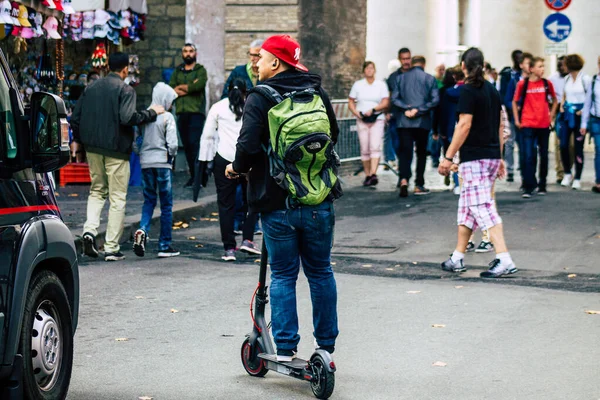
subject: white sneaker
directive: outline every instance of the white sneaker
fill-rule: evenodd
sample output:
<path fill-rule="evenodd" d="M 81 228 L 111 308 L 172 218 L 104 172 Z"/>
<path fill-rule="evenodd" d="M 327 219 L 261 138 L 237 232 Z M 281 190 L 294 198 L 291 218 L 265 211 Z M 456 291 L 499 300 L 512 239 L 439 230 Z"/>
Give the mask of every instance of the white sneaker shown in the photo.
<path fill-rule="evenodd" d="M 581 188 L 581 181 L 577 179 L 573 181 L 572 188 L 574 190 L 580 190 Z"/>
<path fill-rule="evenodd" d="M 561 186 L 565 187 L 569 187 L 571 185 L 572 179 L 573 178 L 571 174 L 565 174 L 565 175 L 561 183 Z"/>
<path fill-rule="evenodd" d="M 459 196 L 461 191 L 460 188 L 460 186 L 456 186 L 453 190 L 454 195 L 455 195 Z"/>

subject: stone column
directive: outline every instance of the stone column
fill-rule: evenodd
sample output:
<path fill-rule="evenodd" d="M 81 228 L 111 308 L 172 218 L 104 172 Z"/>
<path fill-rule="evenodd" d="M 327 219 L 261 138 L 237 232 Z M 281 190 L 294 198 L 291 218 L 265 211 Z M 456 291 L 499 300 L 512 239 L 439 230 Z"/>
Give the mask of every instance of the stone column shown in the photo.
<path fill-rule="evenodd" d="M 187 42 L 193 43 L 197 46 L 198 52 L 198 62 L 202 64 L 207 69 L 208 77 L 208 100 L 209 105 L 219 100 L 223 88 L 225 67 L 224 65 L 225 53 L 225 0 L 187 0 L 187 7 L 185 31 L 185 38 Z"/>
<path fill-rule="evenodd" d="M 361 77 L 362 64 L 365 60 L 366 44 L 367 0 L 331 0 L 325 1 L 299 0 L 300 10 L 300 19 L 299 38 L 302 49 L 301 61 L 313 72 L 320 74 L 323 79 L 323 86 L 329 93 L 331 98 L 347 98 L 353 82 Z"/>

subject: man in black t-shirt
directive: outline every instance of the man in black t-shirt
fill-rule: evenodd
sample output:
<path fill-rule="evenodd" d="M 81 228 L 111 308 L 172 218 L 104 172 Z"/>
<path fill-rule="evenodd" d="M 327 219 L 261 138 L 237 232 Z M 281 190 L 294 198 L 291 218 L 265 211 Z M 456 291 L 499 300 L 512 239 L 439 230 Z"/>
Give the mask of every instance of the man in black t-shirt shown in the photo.
<path fill-rule="evenodd" d="M 501 116 L 501 103 L 498 91 L 483 77 L 483 54 L 477 48 L 472 48 L 463 54 L 461 66 L 467 77 L 466 83 L 461 90 L 457 111 L 459 118 L 452 141 L 438 170 L 440 174 L 447 176 L 453 164 L 453 160 L 460 148 L 460 160 L 459 173 L 463 180 L 458 207 L 458 242 L 455 250 L 449 259 L 442 264 L 442 269 L 451 272 L 466 272 L 463 262 L 464 256 L 471 233 L 479 227 L 489 232 L 496 251 L 496 259 L 491 262 L 489 270 L 479 274 L 485 278 L 495 278 L 518 272 L 507 249 L 503 233 L 502 220 L 498 214 L 493 196 L 493 189 L 496 178 L 504 178 L 506 171 L 501 152 L 503 139 L 503 127 Z"/>

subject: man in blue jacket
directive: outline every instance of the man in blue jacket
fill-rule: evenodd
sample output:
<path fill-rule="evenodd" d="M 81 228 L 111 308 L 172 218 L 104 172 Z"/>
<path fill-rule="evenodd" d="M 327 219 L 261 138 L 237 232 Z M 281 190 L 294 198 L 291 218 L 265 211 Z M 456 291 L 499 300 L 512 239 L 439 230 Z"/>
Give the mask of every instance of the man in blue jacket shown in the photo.
<path fill-rule="evenodd" d="M 416 142 L 417 163 L 414 195 L 427 195 L 430 191 L 424 187 L 424 175 L 426 164 L 426 155 L 428 138 L 432 125 L 432 110 L 439 104 L 439 92 L 437 82 L 433 76 L 424 72 L 425 60 L 424 56 L 416 56 L 411 59 L 413 68 L 397 76 L 392 93 L 393 111 L 396 118 L 400 142 L 399 172 L 400 176 L 400 197 L 408 197 L 408 184 L 412 174 L 411 170 L 414 148 Z"/>
<path fill-rule="evenodd" d="M 223 92 L 221 99 L 228 97 L 228 88 L 230 83 L 237 78 L 246 81 L 246 85 L 247 91 L 256 86 L 258 82 L 258 69 L 257 64 L 260 58 L 259 52 L 264 41 L 261 39 L 255 39 L 250 45 L 248 53 L 249 61 L 247 64 L 236 66 L 230 74 L 224 86 Z"/>

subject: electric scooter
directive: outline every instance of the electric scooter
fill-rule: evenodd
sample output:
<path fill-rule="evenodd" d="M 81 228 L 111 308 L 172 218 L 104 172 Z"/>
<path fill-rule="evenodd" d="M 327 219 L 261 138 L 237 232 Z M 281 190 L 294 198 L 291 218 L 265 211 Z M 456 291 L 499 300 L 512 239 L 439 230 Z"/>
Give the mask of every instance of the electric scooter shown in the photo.
<path fill-rule="evenodd" d="M 256 377 L 263 377 L 270 370 L 302 380 L 308 381 L 315 396 L 320 399 L 327 399 L 332 395 L 334 388 L 336 367 L 331 354 L 322 349 L 316 349 L 308 361 L 296 358 L 289 362 L 277 361 L 277 357 L 269 331 L 271 325 L 265 322 L 265 309 L 268 299 L 266 280 L 268 265 L 268 255 L 264 240 L 263 241 L 258 285 L 254 293 L 250 309 L 253 322 L 252 332 L 246 336 L 241 348 L 241 360 L 244 368 L 249 375 Z"/>

